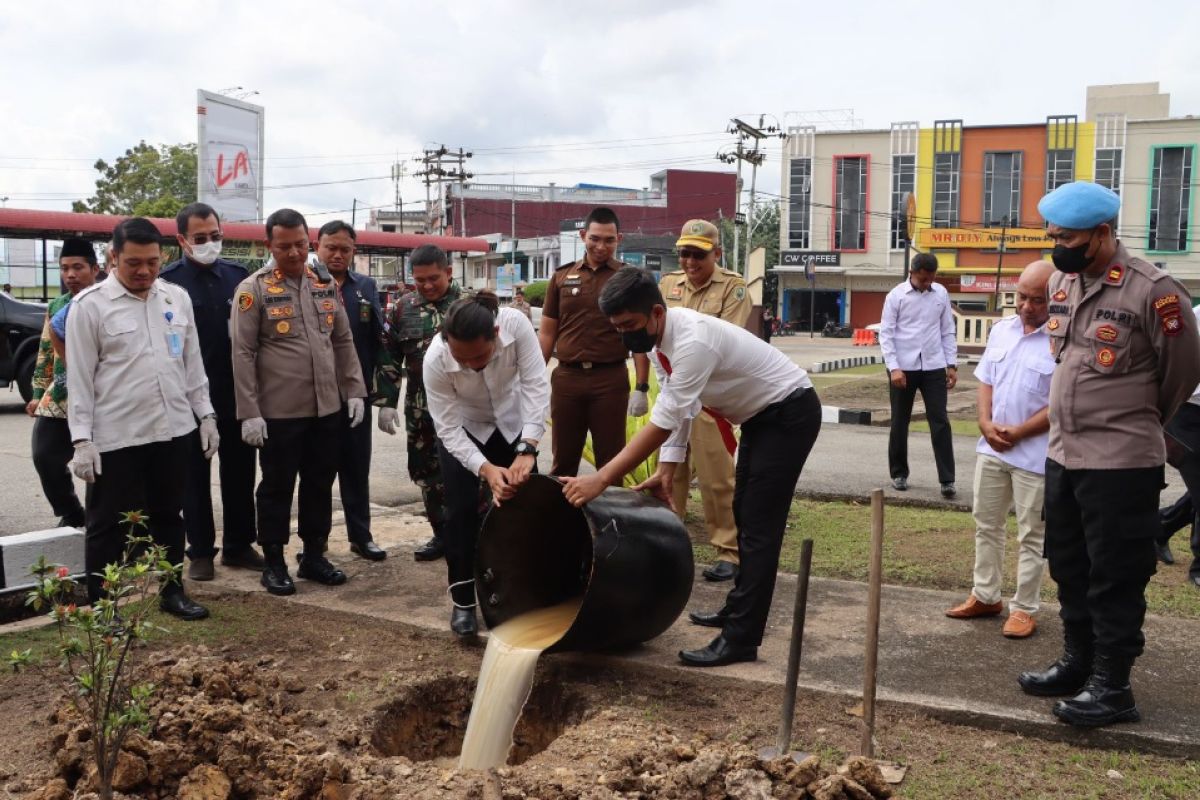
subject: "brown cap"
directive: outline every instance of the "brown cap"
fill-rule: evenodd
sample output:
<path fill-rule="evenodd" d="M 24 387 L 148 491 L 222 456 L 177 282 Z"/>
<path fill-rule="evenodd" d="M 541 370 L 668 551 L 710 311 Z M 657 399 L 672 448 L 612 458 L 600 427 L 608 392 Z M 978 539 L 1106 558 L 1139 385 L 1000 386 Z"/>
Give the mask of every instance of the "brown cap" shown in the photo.
<path fill-rule="evenodd" d="M 719 244 L 720 235 L 717 227 L 707 220 L 699 219 L 693 219 L 684 224 L 679 238 L 676 243 L 676 247 L 693 246 L 705 251 L 710 251 Z"/>

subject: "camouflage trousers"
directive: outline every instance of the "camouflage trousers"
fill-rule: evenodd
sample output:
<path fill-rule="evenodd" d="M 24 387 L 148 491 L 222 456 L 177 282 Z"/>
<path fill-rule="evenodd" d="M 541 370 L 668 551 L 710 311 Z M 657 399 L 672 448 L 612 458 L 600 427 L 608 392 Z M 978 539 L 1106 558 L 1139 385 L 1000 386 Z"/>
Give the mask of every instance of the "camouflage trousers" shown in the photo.
<path fill-rule="evenodd" d="M 420 488 L 427 518 L 432 526 L 434 537 L 440 537 L 445 519 L 445 493 L 438 453 L 438 441 L 432 418 L 426 406 L 424 393 L 420 392 L 416 397 L 411 394 L 405 398 L 405 416 L 409 475 L 413 482 Z M 480 513 L 482 517 L 490 505 L 491 495 L 487 482 L 480 480 Z"/>

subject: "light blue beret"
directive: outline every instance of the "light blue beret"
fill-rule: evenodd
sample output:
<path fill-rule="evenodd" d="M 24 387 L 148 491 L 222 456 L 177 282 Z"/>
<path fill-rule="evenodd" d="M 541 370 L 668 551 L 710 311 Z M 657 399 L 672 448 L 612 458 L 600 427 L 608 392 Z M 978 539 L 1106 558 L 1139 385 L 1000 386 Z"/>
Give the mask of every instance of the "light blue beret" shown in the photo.
<path fill-rule="evenodd" d="M 1046 222 L 1068 229 L 1086 230 L 1108 222 L 1117 216 L 1120 206 L 1120 197 L 1110 190 L 1093 182 L 1077 181 L 1062 185 L 1042 198 L 1038 204 L 1038 212 Z"/>

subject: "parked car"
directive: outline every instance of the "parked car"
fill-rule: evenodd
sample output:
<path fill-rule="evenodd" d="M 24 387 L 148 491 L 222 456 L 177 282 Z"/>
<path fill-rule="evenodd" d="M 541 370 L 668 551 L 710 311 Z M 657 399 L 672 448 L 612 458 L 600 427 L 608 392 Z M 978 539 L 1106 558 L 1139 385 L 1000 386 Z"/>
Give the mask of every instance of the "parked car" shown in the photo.
<path fill-rule="evenodd" d="M 11 386 L 15 381 L 23 401 L 27 403 L 32 397 L 32 377 L 37 355 L 38 346 L 44 323 L 47 308 L 46 304 L 20 301 L 0 291 L 0 387 Z"/>

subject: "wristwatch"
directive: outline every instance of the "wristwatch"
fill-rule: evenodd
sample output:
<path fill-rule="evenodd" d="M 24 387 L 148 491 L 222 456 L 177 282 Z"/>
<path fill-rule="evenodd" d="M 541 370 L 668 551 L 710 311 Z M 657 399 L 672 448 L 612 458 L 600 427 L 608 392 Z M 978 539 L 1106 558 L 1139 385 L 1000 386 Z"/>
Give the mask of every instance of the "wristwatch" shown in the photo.
<path fill-rule="evenodd" d="M 526 441 L 521 441 L 516 445 L 515 450 L 516 455 L 530 455 L 536 458 L 538 455 L 538 451 L 534 445 Z"/>
<path fill-rule="evenodd" d="M 648 392 L 649 388 L 649 383 L 638 383 L 634 387 L 635 391 L 644 392 Z"/>

